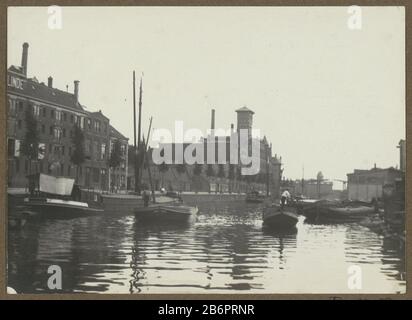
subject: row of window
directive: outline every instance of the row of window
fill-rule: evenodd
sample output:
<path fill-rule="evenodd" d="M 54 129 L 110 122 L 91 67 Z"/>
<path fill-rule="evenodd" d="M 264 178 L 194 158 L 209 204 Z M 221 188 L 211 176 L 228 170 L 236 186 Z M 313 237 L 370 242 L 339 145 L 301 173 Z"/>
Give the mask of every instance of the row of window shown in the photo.
<path fill-rule="evenodd" d="M 106 143 L 100 143 L 97 141 L 91 141 L 87 139 L 85 142 L 85 151 L 87 156 L 94 155 L 94 160 L 106 160 Z M 66 145 L 54 144 L 48 144 L 48 154 L 53 154 L 57 156 L 65 156 L 68 151 L 67 155 L 72 155 L 72 148 L 70 145 L 66 151 Z M 8 138 L 8 157 L 19 157 L 20 155 L 21 141 L 17 139 Z M 46 143 L 39 143 L 39 150 L 38 159 L 43 159 L 46 152 Z M 126 165 L 125 161 L 122 161 L 120 167 L 121 169 L 125 169 Z M 124 144 L 122 149 L 125 155 L 126 146 Z"/>
<path fill-rule="evenodd" d="M 40 161 L 38 164 L 37 170 L 41 173 L 51 174 L 55 174 L 63 176 L 68 176 L 70 177 L 76 175 L 76 167 L 70 164 L 66 165 L 63 163 L 50 162 Z M 107 178 L 107 169 L 101 168 L 97 168 L 85 167 L 86 171 L 86 180 L 90 180 L 91 175 L 93 182 L 97 183 L 100 182 L 100 178 L 102 177 L 102 181 L 105 181 Z M 21 163 L 20 159 L 15 159 L 14 164 L 14 173 L 19 173 L 21 170 Z M 29 174 L 29 161 L 24 159 L 24 174 Z M 83 173 L 83 169 L 81 165 L 79 168 L 79 177 L 82 177 Z"/>
<path fill-rule="evenodd" d="M 106 134 L 108 130 L 108 123 L 106 122 L 102 125 L 100 120 L 90 118 L 73 114 L 70 114 L 70 123 L 79 125 L 83 130 L 85 127 L 89 130 L 93 130 L 97 132 L 102 132 L 102 130 Z M 36 104 L 28 103 L 29 107 L 31 107 L 34 116 L 38 118 L 42 117 L 44 118 L 48 117 L 48 109 L 50 109 L 49 116 L 52 119 L 59 122 L 65 122 L 69 121 L 68 117 L 68 113 L 64 111 L 37 105 Z M 9 98 L 9 107 L 8 112 L 9 116 L 14 116 L 24 111 L 24 102 Z"/>

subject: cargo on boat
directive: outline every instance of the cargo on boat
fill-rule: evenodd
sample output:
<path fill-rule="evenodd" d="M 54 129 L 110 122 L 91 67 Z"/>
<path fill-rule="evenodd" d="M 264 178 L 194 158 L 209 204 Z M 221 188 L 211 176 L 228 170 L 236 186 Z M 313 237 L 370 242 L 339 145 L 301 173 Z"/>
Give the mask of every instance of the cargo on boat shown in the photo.
<path fill-rule="evenodd" d="M 94 207 L 90 207 L 87 202 L 77 201 L 81 190 L 74 184 L 74 179 L 62 177 L 56 177 L 40 173 L 28 176 L 30 188 L 30 196 L 25 198 L 21 210 L 29 216 L 38 216 L 50 218 L 71 218 L 99 214 L 104 212 L 103 208 Z"/>

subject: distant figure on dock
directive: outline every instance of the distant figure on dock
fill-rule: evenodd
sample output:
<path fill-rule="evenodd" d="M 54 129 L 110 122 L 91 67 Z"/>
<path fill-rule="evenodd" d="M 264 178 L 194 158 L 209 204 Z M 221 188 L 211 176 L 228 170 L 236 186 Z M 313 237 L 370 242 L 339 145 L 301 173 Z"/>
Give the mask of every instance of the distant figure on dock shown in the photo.
<path fill-rule="evenodd" d="M 281 206 L 282 208 L 290 201 L 291 197 L 291 196 L 288 189 L 287 189 L 282 193 L 281 198 Z"/>

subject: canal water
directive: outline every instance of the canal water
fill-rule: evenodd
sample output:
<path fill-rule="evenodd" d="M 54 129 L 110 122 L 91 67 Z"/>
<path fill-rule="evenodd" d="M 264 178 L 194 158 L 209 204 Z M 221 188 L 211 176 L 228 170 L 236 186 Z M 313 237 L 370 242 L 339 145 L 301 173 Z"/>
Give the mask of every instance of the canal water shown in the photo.
<path fill-rule="evenodd" d="M 344 293 L 404 293 L 406 286 L 404 253 L 395 242 L 385 239 L 357 224 L 320 225 L 307 224 L 301 218 L 296 231 L 282 234 L 262 230 L 261 211 L 257 206 L 238 202 L 216 202 L 202 205 L 196 222 L 183 226 L 140 225 L 133 216 L 108 215 L 66 220 L 47 220 L 31 221 L 19 230 L 10 230 L 8 236 L 8 284 L 20 293 L 40 293 L 51 292 L 47 286 L 49 265 L 59 265 L 62 271 L 62 292 L 129 293 Z M 353 271 L 360 277 L 356 278 L 361 287 L 347 285 L 353 282 Z"/>

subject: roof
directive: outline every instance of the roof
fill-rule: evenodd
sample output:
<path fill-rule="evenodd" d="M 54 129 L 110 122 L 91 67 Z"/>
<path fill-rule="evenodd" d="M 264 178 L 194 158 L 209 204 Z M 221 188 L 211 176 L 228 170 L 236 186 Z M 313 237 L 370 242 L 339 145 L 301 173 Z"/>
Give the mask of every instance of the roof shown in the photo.
<path fill-rule="evenodd" d="M 110 136 L 116 138 L 116 139 L 125 140 L 130 140 L 127 138 L 117 130 L 111 125 L 110 126 Z"/>
<path fill-rule="evenodd" d="M 100 118 L 105 120 L 109 120 L 110 119 L 106 117 L 101 111 L 102 110 L 98 110 L 100 111 L 88 112 L 89 114 L 95 116 L 93 117 Z"/>
<path fill-rule="evenodd" d="M 385 168 L 378 168 L 374 167 L 374 168 L 368 170 L 362 169 L 354 169 L 354 172 L 352 173 L 348 173 L 347 175 L 365 174 L 372 173 L 380 172 L 389 171 L 401 172 L 402 171 L 393 167 Z"/>
<path fill-rule="evenodd" d="M 241 108 L 236 110 L 236 112 L 248 112 L 254 114 L 254 112 L 245 106 L 244 106 Z"/>
<path fill-rule="evenodd" d="M 7 87 L 7 92 L 19 95 L 23 95 L 31 98 L 36 100 L 42 100 L 54 104 L 59 105 L 75 110 L 80 111 L 84 111 L 82 107 L 76 100 L 74 94 L 54 88 L 49 87 L 43 83 L 38 83 L 38 80 L 34 78 L 30 79 L 23 79 L 23 88 L 21 89 L 10 86 Z M 16 72 L 16 66 L 11 66 L 8 71 Z"/>
<path fill-rule="evenodd" d="M 23 70 L 24 69 L 20 66 L 11 65 L 8 70 L 12 72 L 20 73 L 20 74 L 24 75 Z"/>

